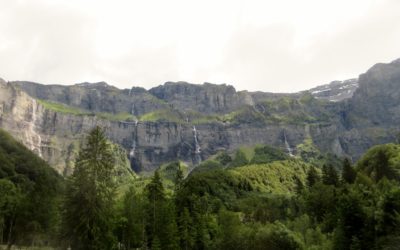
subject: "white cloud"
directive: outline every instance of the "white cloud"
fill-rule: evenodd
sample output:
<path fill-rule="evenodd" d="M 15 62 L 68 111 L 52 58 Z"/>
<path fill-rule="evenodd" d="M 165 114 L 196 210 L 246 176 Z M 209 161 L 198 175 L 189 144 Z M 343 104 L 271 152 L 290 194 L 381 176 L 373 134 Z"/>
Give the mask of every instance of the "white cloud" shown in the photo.
<path fill-rule="evenodd" d="M 121 0 L 114 1 L 96 0 L 50 0 L 24 1 L 0 0 L 0 76 L 8 80 L 30 80 L 45 83 L 56 83 L 71 84 L 84 81 L 106 81 L 121 88 L 139 85 L 147 88 L 161 84 L 166 81 L 184 80 L 197 83 L 205 82 L 229 83 L 240 89 L 293 92 L 337 79 L 355 77 L 376 62 L 387 62 L 400 56 L 400 28 L 397 24 L 400 20 L 400 2 L 395 0 L 337 0 L 333 1 L 305 0 L 260 1 L 254 0 L 191 1 L 185 0 L 149 1 Z"/>

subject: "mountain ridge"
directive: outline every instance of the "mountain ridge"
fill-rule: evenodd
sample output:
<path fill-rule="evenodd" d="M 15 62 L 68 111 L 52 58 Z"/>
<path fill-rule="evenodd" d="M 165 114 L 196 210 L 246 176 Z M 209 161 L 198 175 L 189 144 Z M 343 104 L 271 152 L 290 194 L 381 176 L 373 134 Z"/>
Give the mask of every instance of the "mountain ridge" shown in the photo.
<path fill-rule="evenodd" d="M 209 84 L 197 85 L 184 82 L 170 82 L 147 90 L 143 88 L 119 89 L 104 82 L 92 83 L 83 83 L 70 86 L 54 85 L 42 85 L 30 82 L 2 82 L 4 95 L 0 95 L 0 126 L 9 130 L 27 145 L 31 140 L 36 142 L 36 151 L 60 170 L 68 166 L 73 167 L 73 161 L 77 148 L 76 141 L 93 126 L 100 125 L 107 128 L 110 139 L 124 147 L 131 161 L 131 167 L 137 171 L 150 171 L 162 164 L 177 158 L 192 166 L 199 159 L 205 159 L 221 150 L 232 152 L 242 146 L 249 146 L 257 144 L 270 144 L 286 150 L 287 144 L 296 151 L 296 147 L 309 139 L 321 152 L 330 152 L 340 157 L 347 156 L 356 159 L 372 145 L 392 142 L 398 130 L 396 123 L 400 118 L 399 103 L 396 98 L 400 94 L 398 88 L 400 84 L 400 65 L 397 59 L 392 63 L 375 65 L 358 79 L 341 82 L 336 82 L 307 91 L 291 94 L 278 94 L 263 92 L 236 91 L 234 86 Z M 52 106 L 53 102 L 81 109 L 87 113 L 78 114 L 63 112 L 62 106 L 57 109 Z M 340 94 L 340 90 L 353 92 L 341 100 L 329 98 Z M 322 90 L 327 86 L 335 87 L 328 96 Z M 201 151 L 197 152 L 195 142 L 199 143 Z M 193 131 L 197 131 L 195 140 Z M 56 158 L 60 158 L 59 162 L 54 162 Z M 28 135 L 30 129 L 33 135 Z"/>

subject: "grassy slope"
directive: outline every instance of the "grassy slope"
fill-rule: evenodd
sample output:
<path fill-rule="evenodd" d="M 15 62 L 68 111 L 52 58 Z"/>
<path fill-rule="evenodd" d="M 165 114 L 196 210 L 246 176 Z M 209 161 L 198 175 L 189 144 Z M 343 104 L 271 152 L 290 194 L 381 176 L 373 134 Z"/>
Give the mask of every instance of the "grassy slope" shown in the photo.
<path fill-rule="evenodd" d="M 125 112 L 114 114 L 113 113 L 99 112 L 95 113 L 85 110 L 74 107 L 64 104 L 61 103 L 44 100 L 38 99 L 37 101 L 46 109 L 61 113 L 75 115 L 94 115 L 102 119 L 113 121 L 121 121 L 132 120 L 135 118 L 132 114 Z"/>

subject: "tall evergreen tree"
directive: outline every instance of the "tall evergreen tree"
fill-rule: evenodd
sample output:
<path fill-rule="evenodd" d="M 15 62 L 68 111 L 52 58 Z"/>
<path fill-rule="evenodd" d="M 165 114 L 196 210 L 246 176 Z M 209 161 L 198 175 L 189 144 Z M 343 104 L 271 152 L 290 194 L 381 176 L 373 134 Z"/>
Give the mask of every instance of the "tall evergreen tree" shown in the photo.
<path fill-rule="evenodd" d="M 175 191 L 178 191 L 184 179 L 184 175 L 180 165 L 180 163 L 178 163 L 178 168 L 176 172 L 174 181 L 175 183 Z"/>
<path fill-rule="evenodd" d="M 159 241 L 155 243 L 161 242 L 160 236 L 163 229 L 162 220 L 162 215 L 166 200 L 165 192 L 159 172 L 156 170 L 152 178 L 150 183 L 146 187 L 146 192 L 148 201 L 147 212 L 147 234 L 149 242 L 152 246 L 154 240 Z"/>
<path fill-rule="evenodd" d="M 193 249 L 194 245 L 194 232 L 192 223 L 192 219 L 190 215 L 189 210 L 185 207 L 179 218 L 179 233 L 181 237 L 181 249 L 186 250 Z"/>
<path fill-rule="evenodd" d="M 295 176 L 294 178 L 295 186 L 295 190 L 296 194 L 301 194 L 301 193 L 304 189 L 304 185 L 303 183 L 298 176 Z"/>
<path fill-rule="evenodd" d="M 141 247 L 145 239 L 145 221 L 146 217 L 145 212 L 145 203 L 143 195 L 138 193 L 132 186 L 124 196 L 123 203 L 123 215 L 124 223 L 121 234 L 122 241 L 126 247 L 128 249 Z"/>
<path fill-rule="evenodd" d="M 113 213 L 115 190 L 115 182 L 114 177 L 115 173 L 114 166 L 114 158 L 110 144 L 106 138 L 103 130 L 99 127 L 95 127 L 89 134 L 86 140 L 86 144 L 80 152 L 76 161 L 74 173 L 68 181 L 64 207 L 64 221 L 65 235 L 73 249 L 111 249 L 115 248 L 115 239 L 112 233 L 113 229 Z"/>
<path fill-rule="evenodd" d="M 389 166 L 389 158 L 385 150 L 382 149 L 377 152 L 376 159 L 375 174 L 374 178 L 376 182 L 377 182 L 384 177 L 388 178 L 389 179 L 393 178 L 392 172 Z"/>
<path fill-rule="evenodd" d="M 308 170 L 306 179 L 307 181 L 307 185 L 309 188 L 313 186 L 318 182 L 320 181 L 320 177 L 315 167 L 312 167 Z"/>
<path fill-rule="evenodd" d="M 345 158 L 343 162 L 342 173 L 342 181 L 346 183 L 353 184 L 356 178 L 356 172 L 352 166 L 350 160 L 347 158 Z"/>
<path fill-rule="evenodd" d="M 338 186 L 339 182 L 339 177 L 337 172 L 335 168 L 331 165 L 324 165 L 323 167 L 322 178 L 323 184 L 328 185 Z"/>

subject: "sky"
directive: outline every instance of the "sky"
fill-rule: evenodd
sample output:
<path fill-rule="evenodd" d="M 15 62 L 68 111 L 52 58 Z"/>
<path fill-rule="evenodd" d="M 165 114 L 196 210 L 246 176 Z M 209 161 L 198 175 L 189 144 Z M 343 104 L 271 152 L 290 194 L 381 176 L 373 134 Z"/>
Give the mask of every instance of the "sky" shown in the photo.
<path fill-rule="evenodd" d="M 392 0 L 203 0 L 199 1 L 185 0 L 34 0 L 0 0 L 0 77 L 8 81 L 25 80 L 49 84 L 69 84 L 104 81 L 120 88 L 129 88 L 135 86 L 150 88 L 168 81 L 184 81 L 200 84 L 204 82 L 232 84 L 237 90 L 279 92 L 294 92 L 307 89 L 336 80 L 343 80 L 356 77 L 378 62 L 389 62 L 400 57 L 400 0 Z"/>

